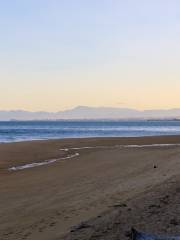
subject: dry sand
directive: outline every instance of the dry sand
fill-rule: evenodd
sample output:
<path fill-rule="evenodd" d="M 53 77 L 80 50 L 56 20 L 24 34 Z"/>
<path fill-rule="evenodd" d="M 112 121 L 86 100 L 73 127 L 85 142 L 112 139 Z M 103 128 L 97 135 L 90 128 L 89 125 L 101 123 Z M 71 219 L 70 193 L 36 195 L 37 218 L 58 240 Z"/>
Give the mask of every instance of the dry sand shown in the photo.
<path fill-rule="evenodd" d="M 131 226 L 144 230 L 160 233 L 180 233 L 180 221 L 179 217 L 180 209 L 178 200 L 180 196 L 179 174 L 180 170 L 180 146 L 157 146 L 137 148 L 123 148 L 115 145 L 144 144 L 171 144 L 180 143 L 180 137 L 117 138 L 102 138 L 37 141 L 17 143 L 0 144 L 0 240 L 18 240 L 25 239 L 29 240 L 92 239 L 128 239 Z M 10 167 L 52 159 L 60 159 L 77 152 L 81 155 L 71 159 L 60 160 L 52 164 L 16 171 L 7 171 Z M 83 148 L 81 149 L 72 149 L 67 152 L 59 150 L 64 148 Z M 88 149 L 82 147 L 94 147 Z"/>

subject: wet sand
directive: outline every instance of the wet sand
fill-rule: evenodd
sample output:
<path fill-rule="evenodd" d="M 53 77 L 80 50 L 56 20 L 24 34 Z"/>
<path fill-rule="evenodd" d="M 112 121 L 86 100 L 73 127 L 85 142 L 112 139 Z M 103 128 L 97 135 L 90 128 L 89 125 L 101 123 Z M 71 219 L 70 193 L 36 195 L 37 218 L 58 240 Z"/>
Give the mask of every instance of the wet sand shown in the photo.
<path fill-rule="evenodd" d="M 37 141 L 17 143 L 0 144 L 0 240 L 13 239 L 41 239 L 45 240 L 66 239 L 128 239 L 128 231 L 132 225 L 140 229 L 158 232 L 178 232 L 178 198 L 179 191 L 180 153 L 180 145 L 168 145 L 136 147 L 122 147 L 122 145 L 180 144 L 180 136 L 171 137 L 119 138 L 101 138 Z M 52 159 L 58 160 L 52 164 L 16 171 L 8 171 L 11 167 L 46 161 Z M 75 158 L 65 158 L 76 153 L 80 153 Z"/>

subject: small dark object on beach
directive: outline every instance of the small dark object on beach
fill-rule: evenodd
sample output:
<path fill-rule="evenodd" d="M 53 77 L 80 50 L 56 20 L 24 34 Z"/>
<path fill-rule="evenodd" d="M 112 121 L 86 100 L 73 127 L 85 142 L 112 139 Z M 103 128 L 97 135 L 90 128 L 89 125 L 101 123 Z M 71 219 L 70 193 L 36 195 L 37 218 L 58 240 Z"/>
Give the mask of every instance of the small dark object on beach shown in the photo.
<path fill-rule="evenodd" d="M 156 169 L 157 167 L 157 165 L 153 165 L 153 168 Z"/>
<path fill-rule="evenodd" d="M 175 219 L 171 219 L 170 222 L 171 225 L 175 225 L 176 226 L 180 224 L 178 223 L 177 219 L 173 218 Z"/>
<path fill-rule="evenodd" d="M 168 195 L 164 196 L 164 197 L 160 199 L 160 202 L 166 205 L 169 203 L 169 195 Z"/>
<path fill-rule="evenodd" d="M 126 237 L 130 239 L 131 239 L 132 234 L 131 231 L 126 231 L 125 234 Z"/>

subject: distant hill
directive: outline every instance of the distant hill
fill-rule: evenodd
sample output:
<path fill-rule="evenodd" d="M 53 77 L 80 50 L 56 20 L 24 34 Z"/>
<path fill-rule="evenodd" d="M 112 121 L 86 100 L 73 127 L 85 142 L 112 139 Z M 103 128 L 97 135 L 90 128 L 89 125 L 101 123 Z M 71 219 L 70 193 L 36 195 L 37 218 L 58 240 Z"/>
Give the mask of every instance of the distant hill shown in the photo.
<path fill-rule="evenodd" d="M 78 106 L 78 107 L 68 110 L 56 112 L 32 112 L 19 110 L 13 111 L 0 111 L 0 119 L 1 121 L 12 120 L 48 120 L 69 119 L 180 119 L 180 108 L 178 109 L 160 110 L 146 110 L 142 111 L 134 109 L 124 108 L 99 107 Z"/>

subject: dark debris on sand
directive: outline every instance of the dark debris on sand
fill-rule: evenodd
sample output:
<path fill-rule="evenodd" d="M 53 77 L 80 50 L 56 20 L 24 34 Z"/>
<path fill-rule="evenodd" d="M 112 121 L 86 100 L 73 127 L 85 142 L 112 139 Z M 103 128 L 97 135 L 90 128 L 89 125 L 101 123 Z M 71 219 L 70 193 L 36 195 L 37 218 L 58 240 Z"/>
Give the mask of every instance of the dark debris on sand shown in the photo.
<path fill-rule="evenodd" d="M 125 240 L 131 239 L 131 228 L 134 227 L 142 231 L 149 232 L 157 234 L 174 235 L 180 235 L 180 182 L 177 176 L 175 181 L 171 181 L 169 180 L 166 184 L 158 186 L 153 190 L 149 190 L 146 194 L 142 194 L 135 199 L 127 201 L 126 203 L 118 203 L 113 206 L 110 210 L 98 217 L 87 222 L 84 222 L 73 228 L 71 230 L 67 235 L 60 239 L 67 240 L 120 240 L 118 239 Z"/>

